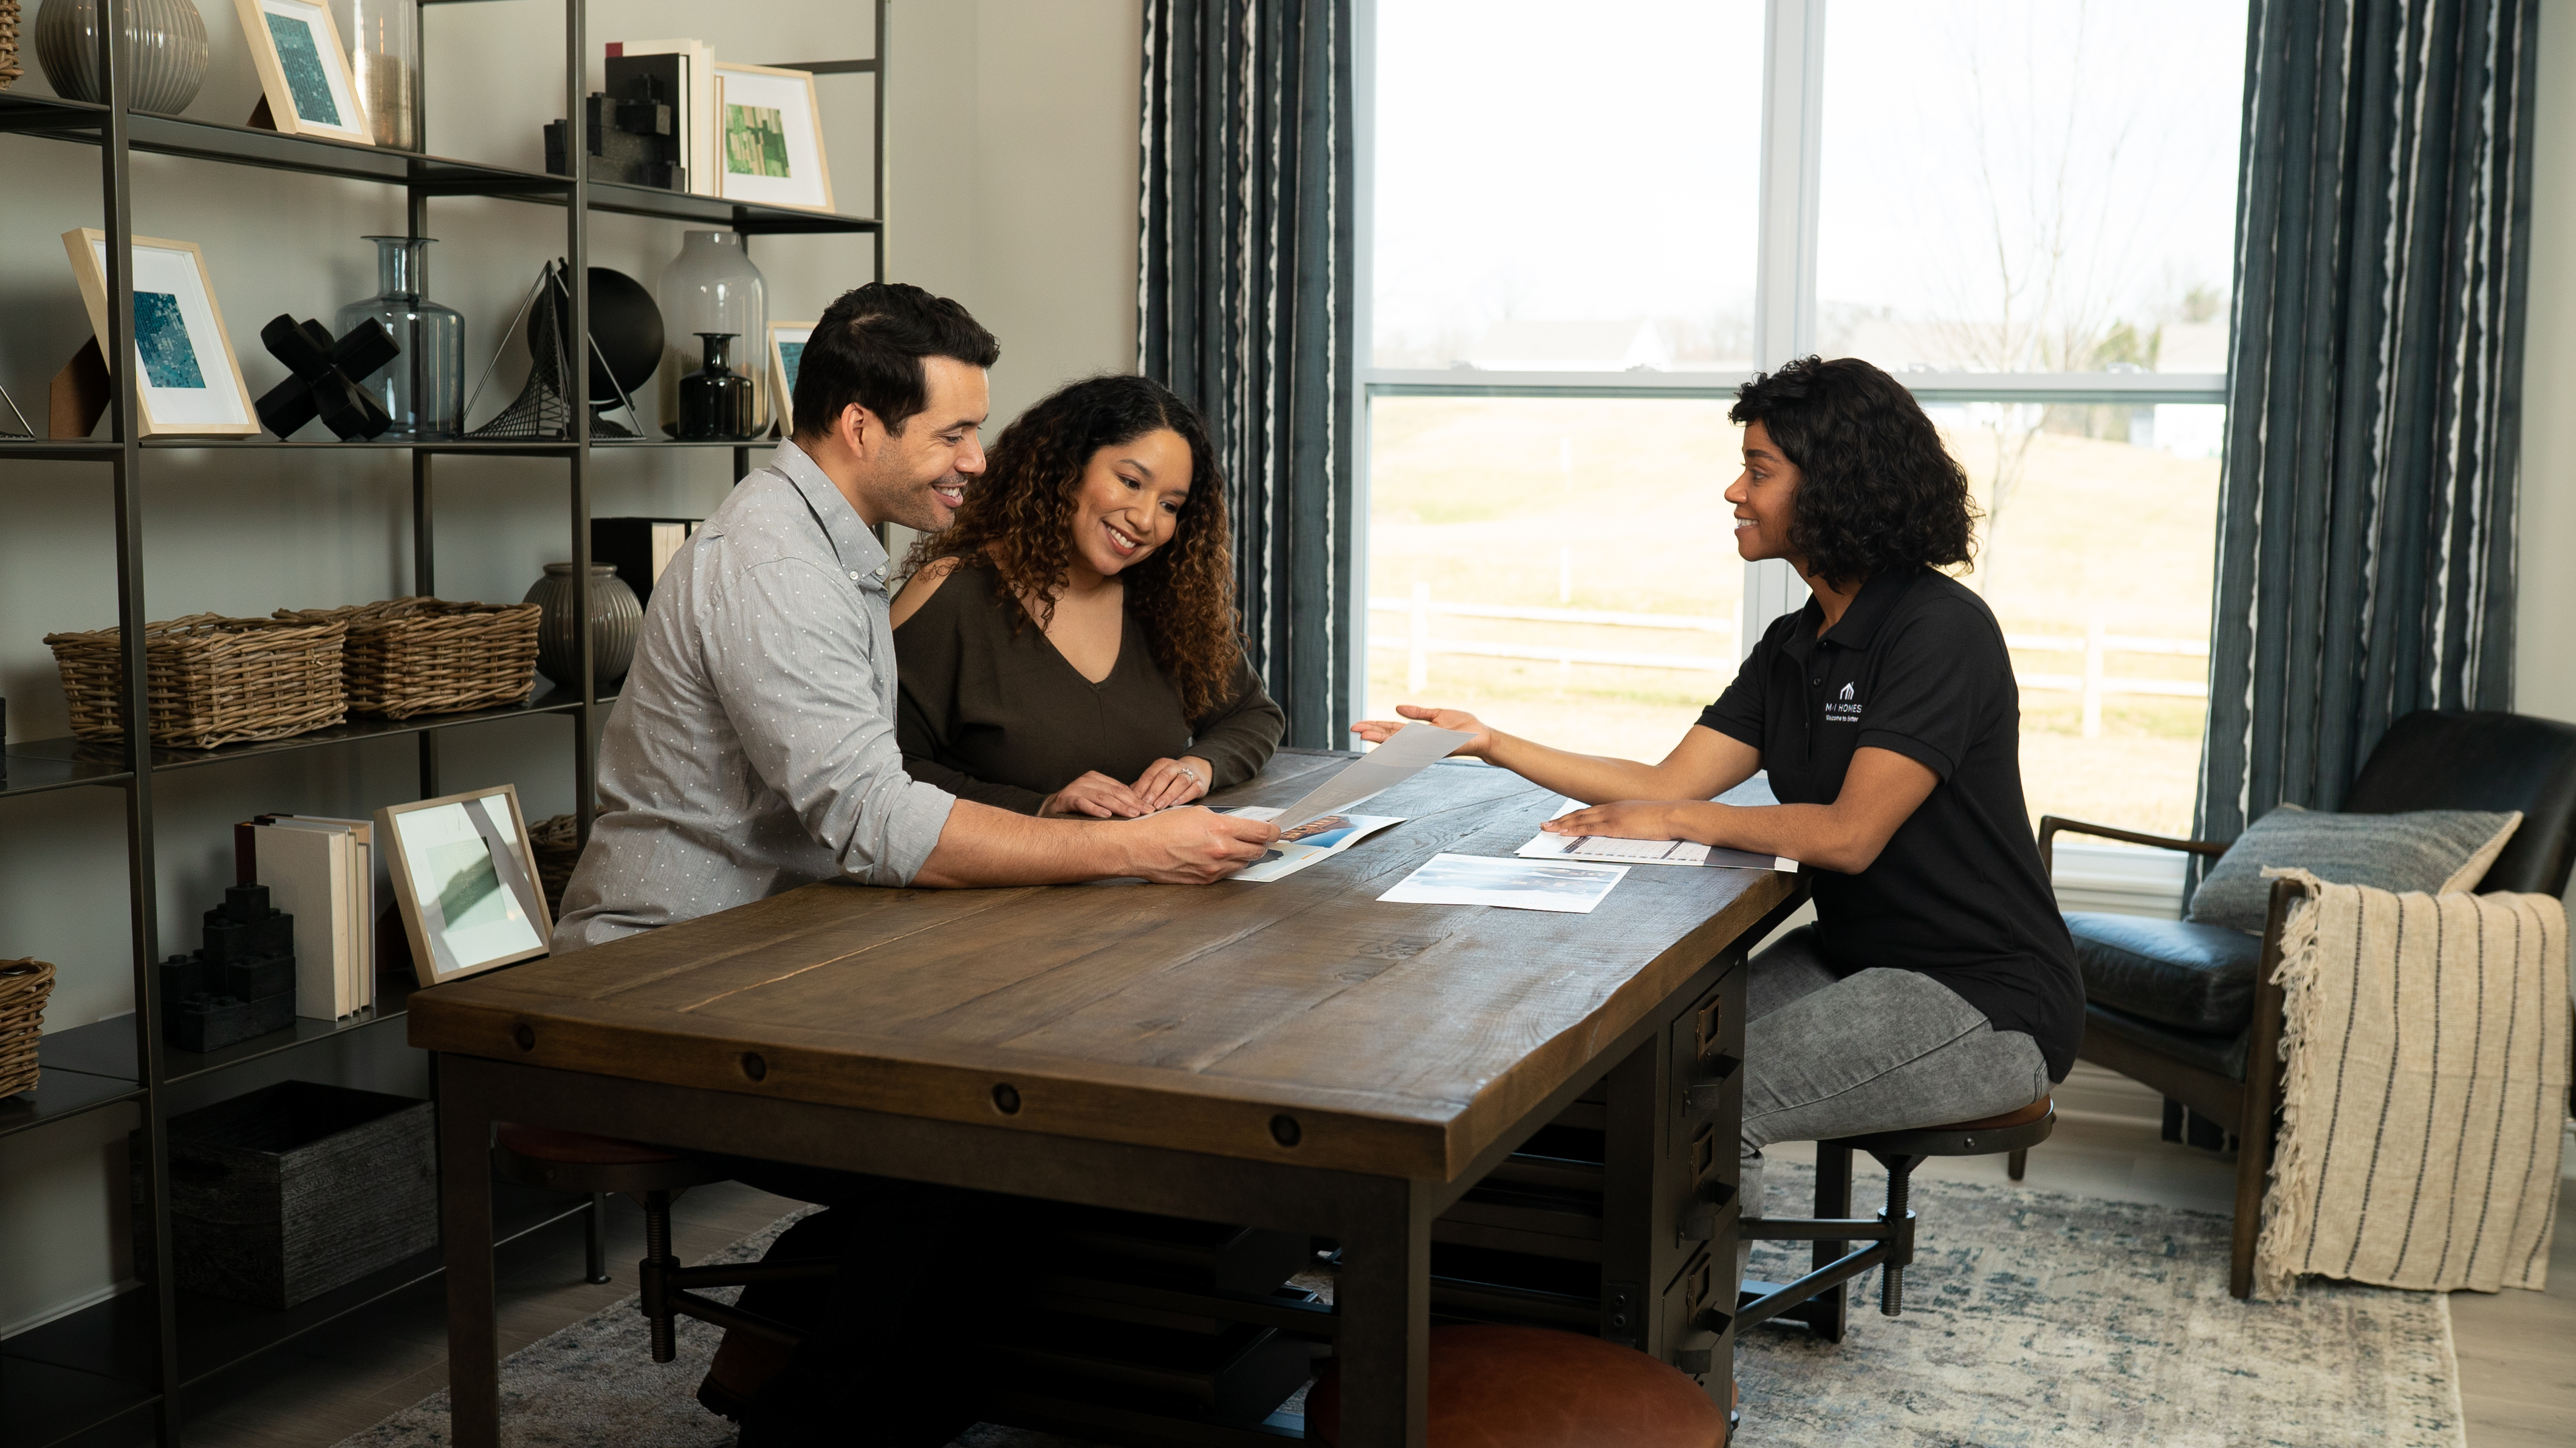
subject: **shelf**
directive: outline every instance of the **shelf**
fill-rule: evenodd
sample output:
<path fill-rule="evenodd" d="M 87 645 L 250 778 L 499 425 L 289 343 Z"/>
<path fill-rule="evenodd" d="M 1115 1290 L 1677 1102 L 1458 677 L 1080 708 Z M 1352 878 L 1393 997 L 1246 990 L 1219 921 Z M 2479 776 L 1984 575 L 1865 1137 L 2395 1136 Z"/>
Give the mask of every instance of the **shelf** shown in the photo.
<path fill-rule="evenodd" d="M 54 1364 L 0 1357 L 0 1448 L 46 1448 L 150 1406 L 159 1397 L 144 1386 Z"/>
<path fill-rule="evenodd" d="M 524 704 L 475 711 L 400 719 L 362 719 L 277 740 L 244 742 L 206 750 L 157 748 L 152 751 L 152 772 L 158 773 L 361 740 L 398 736 L 498 720 L 578 711 L 582 703 L 576 691 L 551 688 Z M 0 781 L 0 795 L 67 786 L 118 782 L 127 777 L 123 749 L 70 737 L 20 741 L 7 745 L 8 778 Z M 596 701 L 603 707 L 615 703 L 613 693 Z M 33 782 L 21 785 L 22 773 Z"/>
<path fill-rule="evenodd" d="M 405 1017 L 408 998 L 418 987 L 413 981 L 380 974 L 377 985 L 379 1004 L 336 1021 L 297 1016 L 290 1026 L 210 1052 L 189 1052 L 165 1044 L 163 1054 L 164 1085 L 175 1084 L 324 1040 L 332 1039 Z M 141 1074 L 136 1064 L 133 1013 L 129 1011 L 89 1025 L 54 1032 L 42 1038 L 39 1059 L 49 1076 L 57 1071 L 91 1073 L 109 1080 L 123 1074 L 128 1090 Z"/>
<path fill-rule="evenodd" d="M 133 1079 L 68 1070 L 44 1064 L 37 1085 L 32 1091 L 0 1099 L 0 1138 L 124 1101 L 141 1099 L 142 1093 Z"/>
<path fill-rule="evenodd" d="M 518 171 L 328 139 L 130 111 L 126 128 L 131 150 L 412 188 L 433 196 L 480 196 L 563 205 L 570 188 L 570 177 Z M 595 181 L 590 183 L 590 209 L 709 226 L 729 227 L 744 234 L 873 233 L 880 227 L 874 220 Z M 109 117 L 106 106 L 0 91 L 0 131 L 99 145 Z"/>
<path fill-rule="evenodd" d="M 0 458 L 27 461 L 110 461 L 121 453 L 121 445 L 113 441 L 0 438 Z"/>
<path fill-rule="evenodd" d="M 145 450 L 185 450 L 215 452 L 243 450 L 396 451 L 434 454 L 569 457 L 576 445 L 561 440 L 543 439 L 505 441 L 466 438 L 425 442 L 266 437 L 238 439 L 174 437 L 154 437 L 141 442 Z M 593 438 L 592 451 L 672 449 L 742 449 L 773 446 L 777 440 L 765 436 L 744 441 L 625 438 Z M 114 443 L 81 444 L 76 458 L 113 456 L 117 447 Z M 31 455 L 25 445 L 0 446 L 0 458 Z"/>
<path fill-rule="evenodd" d="M 441 1255 L 433 1247 L 288 1310 L 276 1311 L 184 1290 L 175 1294 L 180 1383 L 189 1386 L 377 1300 L 441 1274 Z M 134 1290 L 0 1342 L 0 1358 L 14 1370 L 23 1366 L 64 1370 L 124 1386 L 148 1383 L 152 1375 L 152 1299 L 149 1290 Z M 502 1181 L 494 1189 L 496 1247 L 582 1212 L 589 1199 L 545 1192 Z M 19 1398 L 11 1394 L 9 1419 L 17 1415 Z"/>

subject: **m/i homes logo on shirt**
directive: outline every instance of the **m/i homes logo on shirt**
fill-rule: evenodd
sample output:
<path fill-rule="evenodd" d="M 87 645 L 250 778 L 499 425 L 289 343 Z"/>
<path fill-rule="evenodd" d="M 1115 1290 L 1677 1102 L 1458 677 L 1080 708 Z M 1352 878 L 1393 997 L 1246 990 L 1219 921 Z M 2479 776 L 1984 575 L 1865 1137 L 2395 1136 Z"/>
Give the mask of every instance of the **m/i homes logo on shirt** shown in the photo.
<path fill-rule="evenodd" d="M 1855 685 L 1846 682 L 1835 698 L 1827 703 L 1825 710 L 1825 722 L 1852 724 L 1857 723 L 1865 705 L 1855 701 Z"/>

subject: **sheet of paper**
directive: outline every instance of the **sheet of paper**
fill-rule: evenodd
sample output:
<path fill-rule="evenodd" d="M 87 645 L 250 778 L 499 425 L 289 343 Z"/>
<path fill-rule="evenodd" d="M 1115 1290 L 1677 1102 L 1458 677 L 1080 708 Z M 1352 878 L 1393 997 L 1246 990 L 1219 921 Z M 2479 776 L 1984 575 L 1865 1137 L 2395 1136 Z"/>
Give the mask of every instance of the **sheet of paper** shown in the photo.
<path fill-rule="evenodd" d="M 1595 836 L 1572 836 L 1541 832 L 1514 852 L 1519 858 L 1615 861 L 1623 863 L 1770 870 L 1795 873 L 1800 865 L 1794 860 L 1684 841 L 1644 841 Z M 1721 796 L 1719 802 L 1742 805 L 1774 803 L 1765 778 L 1759 775 Z M 1557 818 L 1585 806 L 1580 801 L 1563 797 L 1549 818 Z"/>
<path fill-rule="evenodd" d="M 1283 832 L 1280 841 L 1261 859 L 1226 879 L 1259 883 L 1279 879 L 1351 846 L 1377 832 L 1402 821 L 1402 817 L 1338 814 L 1321 816 Z M 1254 819 L 1276 819 L 1282 811 L 1267 807 L 1219 807 L 1217 811 Z"/>
<path fill-rule="evenodd" d="M 1478 905 L 1568 913 L 1590 913 L 1629 870 L 1621 864 L 1525 861 L 1443 853 L 1435 856 L 1378 899 L 1383 902 Z"/>
<path fill-rule="evenodd" d="M 1466 733 L 1441 729 L 1414 721 L 1301 799 L 1283 809 L 1277 819 L 1285 831 L 1322 815 L 1345 812 L 1454 752 L 1472 736 Z"/>

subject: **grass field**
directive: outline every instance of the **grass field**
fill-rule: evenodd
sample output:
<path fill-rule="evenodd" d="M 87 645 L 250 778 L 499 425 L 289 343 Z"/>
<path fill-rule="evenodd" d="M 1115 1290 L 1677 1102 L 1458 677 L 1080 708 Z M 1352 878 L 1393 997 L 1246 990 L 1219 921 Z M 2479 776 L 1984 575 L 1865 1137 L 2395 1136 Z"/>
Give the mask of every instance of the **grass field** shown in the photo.
<path fill-rule="evenodd" d="M 1409 601 L 1418 583 L 1441 601 L 1736 618 L 1743 576 L 1722 491 L 1738 471 L 1737 433 L 1720 402 L 1381 397 L 1372 413 L 1370 584 L 1375 601 Z M 1980 583 L 2008 633 L 2078 638 L 2095 616 L 2111 634 L 2201 640 L 2207 633 L 2218 464 L 2084 438 L 2044 434 L 2034 440 Z M 1369 716 L 1385 717 L 1399 700 L 1470 708 L 1501 728 L 1588 751 L 1660 759 L 1726 680 L 1720 673 L 1433 656 L 1423 700 L 1408 697 L 1402 648 L 1371 649 Z M 2077 695 L 2025 689 L 2022 758 L 2030 809 L 2171 833 L 2188 832 L 2204 709 L 2198 699 L 2114 695 L 2105 702 L 2100 737 L 2082 738 Z M 1733 635 L 1436 617 L 1435 638 L 1733 658 Z M 2199 658 L 2112 654 L 2109 676 L 2199 679 Z M 1981 483 L 1992 471 L 1994 443 L 1981 427 L 1945 432 L 1955 454 Z M 2021 674 L 2081 672 L 2077 653 L 2017 653 Z M 1372 637 L 1402 644 L 1410 623 L 1401 613 L 1373 613 Z"/>

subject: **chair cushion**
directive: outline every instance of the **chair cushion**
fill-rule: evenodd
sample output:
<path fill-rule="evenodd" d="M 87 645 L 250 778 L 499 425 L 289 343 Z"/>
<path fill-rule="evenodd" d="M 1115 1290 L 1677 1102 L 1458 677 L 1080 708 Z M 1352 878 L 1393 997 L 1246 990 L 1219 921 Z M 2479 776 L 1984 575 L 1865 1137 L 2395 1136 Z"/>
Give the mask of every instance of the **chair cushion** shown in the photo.
<path fill-rule="evenodd" d="M 680 1161 L 682 1154 L 659 1146 L 558 1129 L 501 1123 L 495 1132 L 500 1146 L 528 1160 L 578 1165 L 638 1165 Z"/>
<path fill-rule="evenodd" d="M 2314 813 L 2286 803 L 2250 825 L 2207 874 L 2186 915 L 2191 922 L 2257 932 L 2265 929 L 2271 883 L 2262 873 L 2266 867 L 2304 867 L 2326 882 L 2374 887 L 2395 892 L 2449 893 L 2474 889 L 2521 822 L 2521 813 L 2450 810 L 2357 814 Z"/>
<path fill-rule="evenodd" d="M 2262 937 L 2211 925 L 2103 913 L 2075 912 L 2066 915 L 2088 1001 L 2107 1004 L 2147 1019 L 2184 1030 L 2208 1033 L 2233 1033 L 2250 1022 Z"/>
<path fill-rule="evenodd" d="M 1429 1441 L 1436 1445 L 1472 1445 L 1476 1448 L 1722 1448 L 1727 1418 L 1691 1377 L 1644 1353 L 1594 1337 L 1553 1330 L 1510 1326 L 1468 1325 L 1435 1328 L 1429 1335 Z M 1338 1362 L 1328 1363 L 1306 1400 L 1308 1431 L 1325 1444 L 1340 1444 Z"/>
<path fill-rule="evenodd" d="M 2229 1034 L 2214 1034 L 2179 1030 L 2094 1002 L 2086 1003 L 2086 1050 L 2078 1053 L 2085 1059 L 2098 1059 L 2089 1052 L 2096 1034 L 2115 1036 L 2133 1046 L 2142 1047 L 2160 1057 L 2241 1083 L 2245 1079 L 2251 1029 Z"/>

